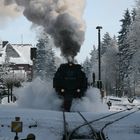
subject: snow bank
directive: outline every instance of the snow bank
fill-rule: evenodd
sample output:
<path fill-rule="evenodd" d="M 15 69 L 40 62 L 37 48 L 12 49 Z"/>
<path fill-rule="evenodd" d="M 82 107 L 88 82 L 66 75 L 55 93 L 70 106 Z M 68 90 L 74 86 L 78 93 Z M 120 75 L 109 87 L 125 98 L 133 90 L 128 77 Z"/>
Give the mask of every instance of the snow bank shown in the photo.
<path fill-rule="evenodd" d="M 11 102 L 11 96 L 9 96 L 10 99 L 8 104 L 8 97 L 4 97 L 1 101 L 1 104 L 7 105 L 11 104 L 9 105 L 15 105 L 15 102 L 14 104 L 12 100 Z"/>

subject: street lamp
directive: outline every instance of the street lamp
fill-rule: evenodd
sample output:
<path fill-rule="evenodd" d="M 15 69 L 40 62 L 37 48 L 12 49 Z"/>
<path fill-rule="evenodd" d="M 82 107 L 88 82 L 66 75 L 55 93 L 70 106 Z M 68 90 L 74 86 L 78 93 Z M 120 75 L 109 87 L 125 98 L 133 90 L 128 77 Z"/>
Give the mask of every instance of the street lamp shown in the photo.
<path fill-rule="evenodd" d="M 98 31 L 98 80 L 101 81 L 101 52 L 100 51 L 101 47 L 101 43 L 100 39 L 101 41 L 100 36 L 100 30 L 103 28 L 101 26 L 97 26 L 96 28 Z"/>

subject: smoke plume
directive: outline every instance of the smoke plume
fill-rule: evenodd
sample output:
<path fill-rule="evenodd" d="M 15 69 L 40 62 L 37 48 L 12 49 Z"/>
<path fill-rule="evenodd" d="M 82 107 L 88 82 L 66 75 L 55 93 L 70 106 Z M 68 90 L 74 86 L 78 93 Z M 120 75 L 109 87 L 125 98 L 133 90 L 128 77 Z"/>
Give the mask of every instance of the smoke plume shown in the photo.
<path fill-rule="evenodd" d="M 62 55 L 66 57 L 66 58 L 70 57 L 73 58 L 77 55 L 84 40 L 84 34 L 85 26 L 84 22 L 82 18 L 83 13 L 85 4 L 85 0 L 15 0 L 18 5 L 24 7 L 24 11 L 23 13 L 27 18 L 28 20 L 32 21 L 32 23 L 42 26 L 46 32 L 50 34 L 53 37 L 55 45 L 61 49 Z"/>
<path fill-rule="evenodd" d="M 7 5 L 13 4 L 15 1 L 13 0 L 4 0 L 4 4 Z"/>
<path fill-rule="evenodd" d="M 21 13 L 18 8 L 17 5 L 18 4 L 15 4 L 14 0 L 0 0 L 0 22 L 1 20 L 0 24 L 3 28 L 2 24 L 3 26 L 7 20 L 11 18 L 11 19 L 15 18 L 21 14 Z"/>

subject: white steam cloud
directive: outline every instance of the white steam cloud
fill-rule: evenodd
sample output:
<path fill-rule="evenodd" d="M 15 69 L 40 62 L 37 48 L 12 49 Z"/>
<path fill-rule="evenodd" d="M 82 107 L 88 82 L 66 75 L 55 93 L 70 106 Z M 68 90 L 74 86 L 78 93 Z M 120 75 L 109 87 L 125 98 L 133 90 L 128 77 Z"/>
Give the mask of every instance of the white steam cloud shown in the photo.
<path fill-rule="evenodd" d="M 17 17 L 21 15 L 21 12 L 18 7 L 17 4 L 14 3 L 14 0 L 0 0 L 0 19 L 1 23 L 0 21 L 0 27 L 3 27 L 7 21 L 8 19 L 12 19 Z"/>
<path fill-rule="evenodd" d="M 40 109 L 55 110 L 60 110 L 60 107 L 62 103 L 62 100 L 59 99 L 56 94 L 51 84 L 45 81 L 45 82 L 43 81 L 39 78 L 38 78 L 34 80 L 34 81 L 27 85 L 22 88 L 18 89 L 15 93 L 15 94 L 17 98 L 17 103 L 19 107 L 30 108 Z"/>
<path fill-rule="evenodd" d="M 24 11 L 23 13 L 27 18 L 28 20 L 32 21 L 32 23 L 42 26 L 46 32 L 50 34 L 53 37 L 55 45 L 61 49 L 62 55 L 66 57 L 66 58 L 70 57 L 74 58 L 80 50 L 80 48 L 84 40 L 85 24 L 82 18 L 82 17 L 84 10 L 85 4 L 85 0 L 15 0 L 18 5 L 24 7 Z"/>
<path fill-rule="evenodd" d="M 52 84 L 47 83 L 37 78 L 31 83 L 23 88 L 17 90 L 14 94 L 16 95 L 17 99 L 17 104 L 19 107 L 28 108 L 42 109 L 51 110 L 62 110 L 61 107 L 61 106 L 63 102 L 57 95 L 52 86 Z M 95 88 L 91 88 L 87 91 L 86 96 L 81 99 L 74 99 L 72 104 L 71 111 L 75 111 L 92 112 L 104 112 L 108 110 L 106 105 L 102 103 L 99 90 Z"/>
<path fill-rule="evenodd" d="M 72 105 L 71 110 L 75 111 L 79 111 L 94 112 L 107 112 L 108 110 L 107 105 L 103 103 L 102 104 L 101 95 L 99 89 L 95 88 L 91 88 L 87 90 L 85 97 L 84 97 L 81 99 L 77 99 L 73 100 L 73 104 Z"/>

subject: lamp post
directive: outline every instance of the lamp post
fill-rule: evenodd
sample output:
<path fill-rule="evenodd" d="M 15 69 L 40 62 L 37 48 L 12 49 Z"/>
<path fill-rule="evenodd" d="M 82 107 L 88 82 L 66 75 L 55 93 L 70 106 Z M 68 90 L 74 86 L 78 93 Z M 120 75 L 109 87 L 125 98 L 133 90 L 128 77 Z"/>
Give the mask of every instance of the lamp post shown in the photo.
<path fill-rule="evenodd" d="M 101 26 L 97 26 L 96 28 L 98 31 L 98 80 L 101 81 L 101 51 L 100 53 L 101 45 L 100 32 L 100 30 L 103 28 Z"/>

